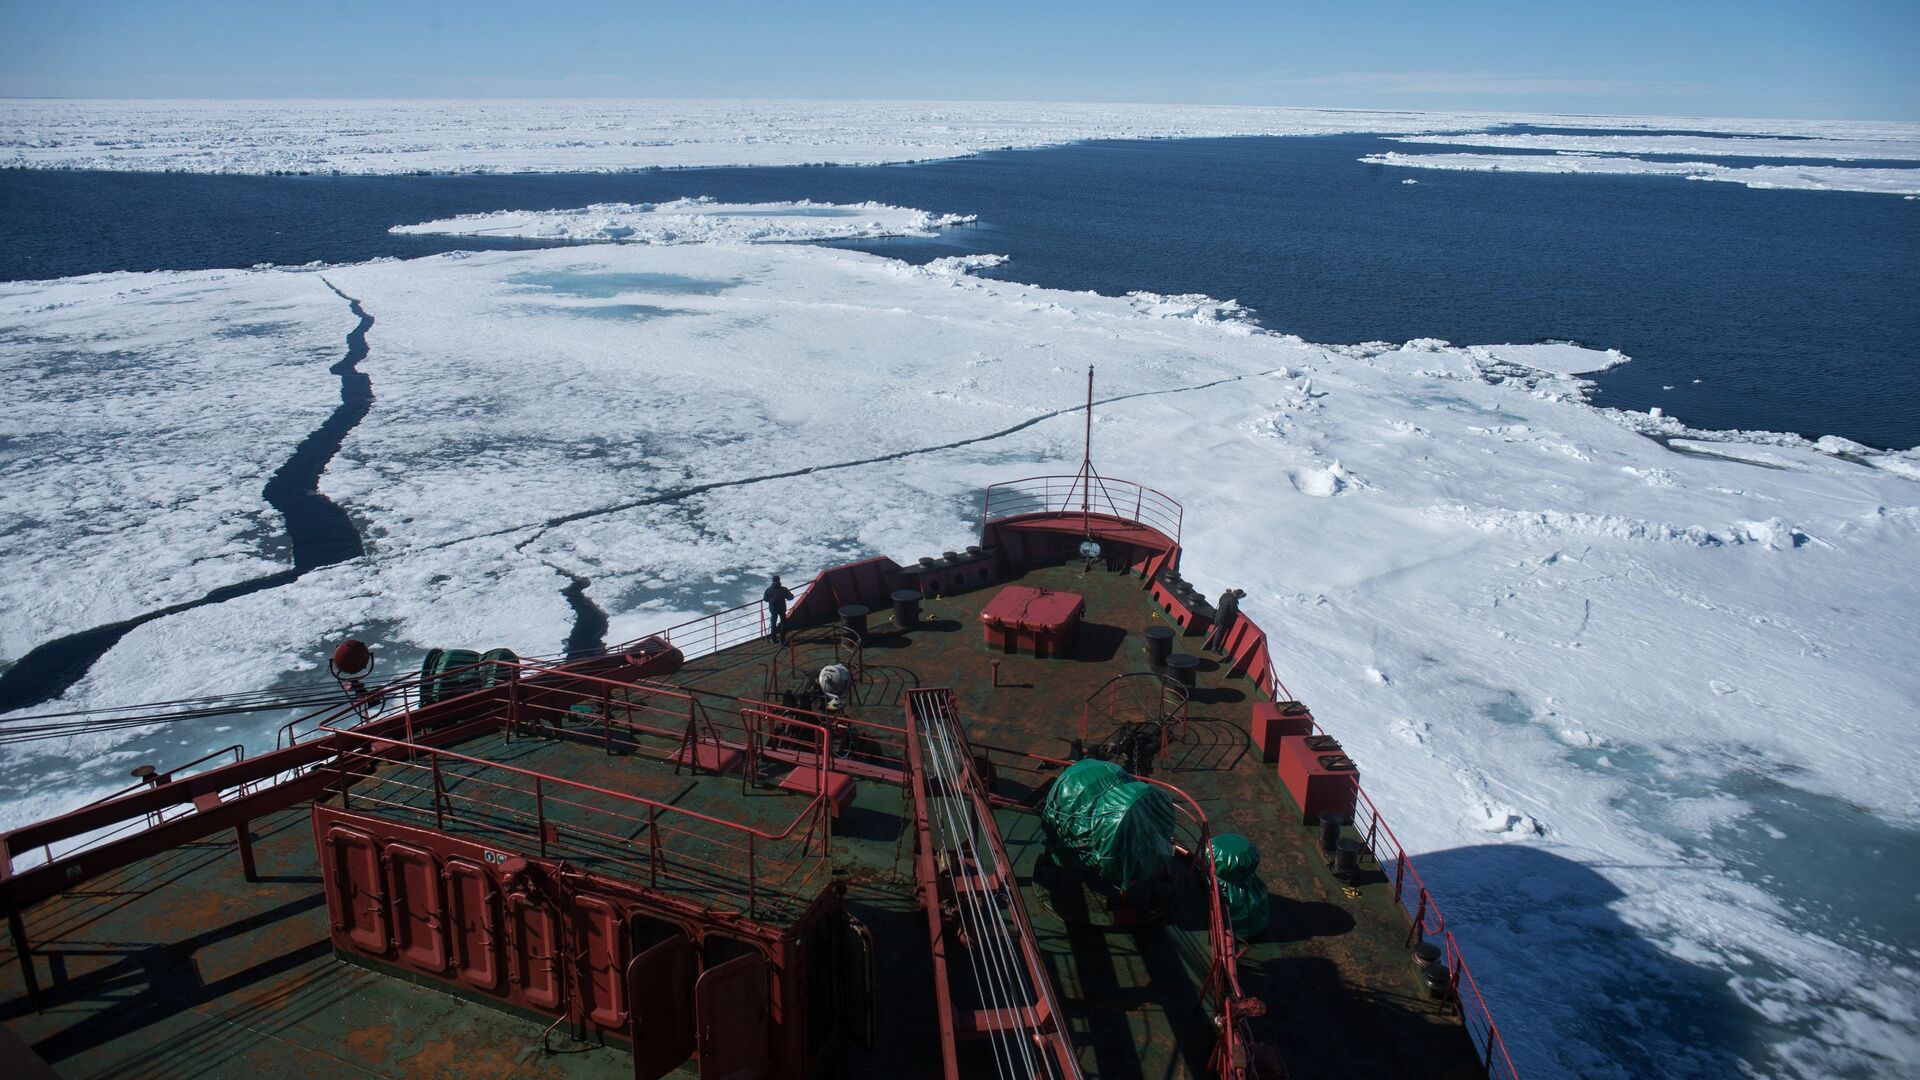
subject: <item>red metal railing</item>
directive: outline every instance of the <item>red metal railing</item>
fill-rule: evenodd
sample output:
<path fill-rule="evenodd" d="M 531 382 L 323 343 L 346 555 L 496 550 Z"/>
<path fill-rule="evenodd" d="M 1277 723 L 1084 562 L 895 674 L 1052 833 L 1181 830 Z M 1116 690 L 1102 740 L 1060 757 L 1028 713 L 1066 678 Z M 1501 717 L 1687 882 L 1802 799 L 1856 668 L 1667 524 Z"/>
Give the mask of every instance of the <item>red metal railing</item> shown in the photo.
<path fill-rule="evenodd" d="M 1176 851 L 1184 851 L 1201 877 L 1208 896 L 1210 969 L 1203 994 L 1212 1001 L 1218 1012 L 1220 1039 L 1212 1058 L 1217 1074 L 1229 1080 L 1244 1080 L 1235 1063 L 1246 1059 L 1245 1047 L 1253 1041 L 1245 1022 L 1259 1011 L 1247 1001 L 1239 981 L 1237 966 L 1238 952 L 1228 912 L 1222 898 L 1212 850 L 1210 824 L 1204 811 L 1184 790 L 1150 777 L 1139 778 L 1171 793 L 1176 814 L 1174 841 Z"/>
<path fill-rule="evenodd" d="M 1162 493 L 1134 482 L 1081 474 L 1072 476 L 1041 476 L 992 485 L 985 490 L 982 524 L 1030 514 L 1088 513 L 1143 525 L 1158 531 L 1176 544 L 1180 539 L 1183 511 L 1179 503 Z"/>
<path fill-rule="evenodd" d="M 344 728 L 334 731 L 344 742 L 334 762 L 343 808 L 426 822 L 439 831 L 474 833 L 528 854 L 564 859 L 594 872 L 686 896 L 709 911 L 737 912 L 753 918 L 775 913 L 796 917 L 810 904 L 829 863 L 825 794 L 817 791 L 779 832 L 714 817 L 628 792 L 616 791 L 446 749 Z"/>
<path fill-rule="evenodd" d="M 1364 790 L 1358 790 L 1352 824 L 1378 866 L 1391 880 L 1395 900 L 1407 911 L 1413 922 L 1407 942 L 1438 938 L 1449 973 L 1449 997 L 1460 1009 L 1463 1023 L 1482 1056 L 1489 1076 L 1513 1080 L 1518 1076 L 1490 1010 L 1482 996 L 1459 945 L 1413 863 Z"/>
<path fill-rule="evenodd" d="M 661 638 L 679 650 L 688 661 L 704 657 L 768 635 L 767 614 L 763 603 L 755 601 L 726 609 L 679 624 L 646 636 Z"/>
<path fill-rule="evenodd" d="M 1518 1075 L 1497 1025 L 1455 937 L 1446 926 L 1444 917 L 1399 841 L 1362 787 L 1357 787 L 1352 825 L 1378 867 L 1392 879 L 1395 900 L 1406 910 L 1412 921 L 1409 943 L 1417 939 L 1438 938 L 1449 972 L 1449 998 L 1460 1010 L 1463 1023 L 1482 1058 L 1488 1076 L 1504 1080 L 1518 1080 Z M 1243 613 L 1239 619 L 1245 626 L 1234 634 L 1228 651 L 1236 653 L 1236 664 L 1248 664 L 1250 677 L 1256 669 L 1264 672 L 1267 696 L 1274 701 L 1296 700 L 1272 667 L 1265 633 Z M 1316 733 L 1329 734 L 1316 720 L 1313 726 Z"/>
<path fill-rule="evenodd" d="M 197 811 L 192 802 L 175 802 L 157 807 L 129 817 L 115 825 L 99 828 L 61 840 L 49 840 L 41 845 L 36 859 L 31 851 L 9 857 L 11 871 L 21 871 L 83 852 L 139 831 L 177 820 Z M 163 786 L 211 770 L 198 768 L 220 758 L 231 758 L 212 768 L 239 763 L 245 759 L 244 745 L 236 744 L 209 753 L 168 770 L 156 771 L 151 777 L 93 800 L 88 806 L 98 806 L 129 795 Z M 257 790 L 265 781 L 253 778 L 216 793 L 222 802 Z"/>

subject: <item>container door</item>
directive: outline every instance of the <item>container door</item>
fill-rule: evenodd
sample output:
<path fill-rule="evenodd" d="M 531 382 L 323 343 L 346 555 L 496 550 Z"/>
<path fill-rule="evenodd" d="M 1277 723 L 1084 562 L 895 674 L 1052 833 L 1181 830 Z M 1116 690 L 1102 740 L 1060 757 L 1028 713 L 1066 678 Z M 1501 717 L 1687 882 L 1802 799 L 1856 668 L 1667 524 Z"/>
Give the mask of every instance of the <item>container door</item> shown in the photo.
<path fill-rule="evenodd" d="M 624 1027 L 627 1021 L 626 990 L 625 927 L 621 912 L 612 902 L 598 897 L 584 896 L 577 899 L 579 947 L 578 951 L 584 977 L 582 981 L 587 993 L 590 1021 L 603 1028 L 616 1029 Z"/>
<path fill-rule="evenodd" d="M 694 1014 L 692 999 L 695 971 L 695 954 L 690 938 L 680 932 L 642 951 L 630 964 L 626 974 L 632 1021 L 633 1052 L 636 1080 L 658 1080 L 687 1060 L 694 1052 Z"/>
<path fill-rule="evenodd" d="M 375 843 L 370 835 L 358 829 L 334 825 L 327 833 L 331 859 L 329 868 L 333 881 L 336 902 L 334 908 L 336 933 L 344 934 L 353 947 L 369 955 L 384 956 L 389 948 L 386 892 Z"/>
<path fill-rule="evenodd" d="M 871 1051 L 874 1041 L 873 989 L 874 983 L 873 939 L 870 931 L 852 915 L 843 915 L 844 921 L 836 927 L 835 985 L 837 1010 L 841 1027 L 849 1039 L 861 1049 Z"/>
<path fill-rule="evenodd" d="M 443 907 L 439 869 L 432 855 L 425 850 L 409 845 L 394 843 L 386 846 L 385 857 L 389 878 L 393 927 L 400 961 L 436 975 L 445 971 L 448 957 L 444 928 Z"/>
<path fill-rule="evenodd" d="M 768 1021 L 767 962 L 758 952 L 736 957 L 703 972 L 696 985 L 695 1004 L 699 1035 L 698 1046 L 699 1074 L 702 1080 L 755 1080 L 766 1075 L 770 1063 Z"/>
<path fill-rule="evenodd" d="M 552 905 L 542 900 L 515 896 L 512 902 L 514 976 L 527 1003 L 543 1010 L 557 1009 L 561 1002 L 561 974 L 559 969 L 557 921 Z"/>
<path fill-rule="evenodd" d="M 500 980 L 500 916 L 498 894 L 490 874 L 481 865 L 454 858 L 445 864 L 454 957 L 458 976 L 462 982 L 487 991 L 497 990 Z"/>

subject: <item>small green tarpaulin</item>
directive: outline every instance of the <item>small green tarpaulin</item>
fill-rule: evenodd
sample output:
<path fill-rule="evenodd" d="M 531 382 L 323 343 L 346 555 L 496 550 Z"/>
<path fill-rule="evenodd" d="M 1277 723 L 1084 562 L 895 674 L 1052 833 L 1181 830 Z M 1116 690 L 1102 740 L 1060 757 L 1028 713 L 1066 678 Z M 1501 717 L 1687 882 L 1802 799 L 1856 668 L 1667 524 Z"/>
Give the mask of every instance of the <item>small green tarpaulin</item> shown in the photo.
<path fill-rule="evenodd" d="M 1214 837 L 1209 844 L 1222 898 L 1236 936 L 1247 938 L 1259 933 L 1267 926 L 1269 915 L 1268 889 L 1257 873 L 1259 853 L 1256 847 L 1243 835 L 1228 833 Z"/>
<path fill-rule="evenodd" d="M 1062 854 L 1116 889 L 1160 872 L 1171 858 L 1174 809 L 1166 791 L 1138 780 L 1115 763 L 1089 758 L 1071 764 L 1057 778 L 1043 806 L 1043 820 Z"/>

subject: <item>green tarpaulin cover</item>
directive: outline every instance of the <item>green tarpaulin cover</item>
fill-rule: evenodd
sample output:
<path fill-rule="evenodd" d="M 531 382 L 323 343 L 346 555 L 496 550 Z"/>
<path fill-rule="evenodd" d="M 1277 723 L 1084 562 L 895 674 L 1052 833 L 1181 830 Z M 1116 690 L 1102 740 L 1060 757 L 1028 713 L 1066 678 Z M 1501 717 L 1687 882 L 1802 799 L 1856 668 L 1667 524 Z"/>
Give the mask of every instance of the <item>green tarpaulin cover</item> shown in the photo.
<path fill-rule="evenodd" d="M 1209 842 L 1222 898 L 1236 935 L 1245 938 L 1257 934 L 1266 927 L 1269 916 L 1268 890 L 1256 872 L 1259 861 L 1259 853 L 1256 847 L 1242 835 L 1229 833 L 1215 837 Z"/>
<path fill-rule="evenodd" d="M 1061 852 L 1114 888 L 1121 888 L 1161 871 L 1171 857 L 1174 809 L 1165 791 L 1138 780 L 1115 763 L 1089 758 L 1071 764 L 1057 778 L 1043 806 L 1043 820 Z"/>

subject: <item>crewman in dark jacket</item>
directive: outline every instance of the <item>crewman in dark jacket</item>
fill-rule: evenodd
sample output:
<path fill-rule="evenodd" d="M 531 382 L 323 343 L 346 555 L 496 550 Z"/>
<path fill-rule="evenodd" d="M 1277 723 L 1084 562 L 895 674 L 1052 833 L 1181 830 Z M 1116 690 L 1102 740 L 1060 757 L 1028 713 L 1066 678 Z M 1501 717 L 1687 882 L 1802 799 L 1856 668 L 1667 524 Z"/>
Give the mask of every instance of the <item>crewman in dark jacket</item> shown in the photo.
<path fill-rule="evenodd" d="M 777 642 L 784 640 L 784 631 L 786 620 L 787 603 L 794 598 L 794 594 L 782 584 L 781 579 L 777 574 L 771 577 L 771 583 L 762 596 L 768 608 L 769 636 Z"/>
<path fill-rule="evenodd" d="M 1216 617 L 1211 631 L 1203 646 L 1205 650 L 1224 651 L 1233 624 L 1237 620 L 1239 599 L 1245 596 L 1245 591 L 1238 589 L 1226 589 L 1216 603 Z"/>

